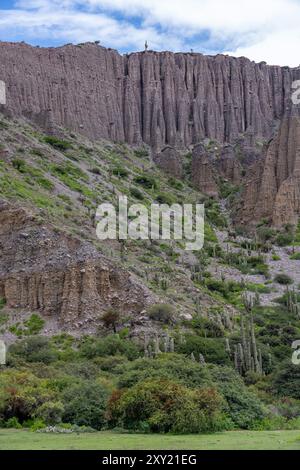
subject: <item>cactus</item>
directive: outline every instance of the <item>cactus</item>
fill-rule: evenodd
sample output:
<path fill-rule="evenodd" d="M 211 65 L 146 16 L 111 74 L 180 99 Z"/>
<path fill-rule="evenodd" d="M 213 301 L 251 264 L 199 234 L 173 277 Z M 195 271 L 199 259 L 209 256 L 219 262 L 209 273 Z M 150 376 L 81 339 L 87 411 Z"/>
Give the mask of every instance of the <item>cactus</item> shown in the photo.
<path fill-rule="evenodd" d="M 241 343 L 235 344 L 234 357 L 234 364 L 236 369 L 241 375 L 245 375 L 249 371 L 253 371 L 260 374 L 263 374 L 263 363 L 261 350 L 257 348 L 253 319 L 252 314 L 248 320 L 245 328 L 244 316 L 242 314 L 241 321 Z"/>
<path fill-rule="evenodd" d="M 245 292 L 242 295 L 242 299 L 244 307 L 246 311 L 246 312 L 250 313 L 252 311 L 253 307 L 253 300 L 251 296 Z"/>
<path fill-rule="evenodd" d="M 154 354 L 157 355 L 161 353 L 159 342 L 159 339 L 156 335 L 154 342 Z"/>
<path fill-rule="evenodd" d="M 200 353 L 199 354 L 199 363 L 203 365 L 205 364 L 205 360 L 204 356 Z"/>

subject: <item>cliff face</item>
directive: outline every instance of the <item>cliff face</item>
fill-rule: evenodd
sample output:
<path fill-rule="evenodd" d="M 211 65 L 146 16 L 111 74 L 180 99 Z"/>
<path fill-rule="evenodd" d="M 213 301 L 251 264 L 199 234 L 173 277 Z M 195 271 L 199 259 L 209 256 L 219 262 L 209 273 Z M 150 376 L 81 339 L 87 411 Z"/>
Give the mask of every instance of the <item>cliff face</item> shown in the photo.
<path fill-rule="evenodd" d="M 271 221 L 275 226 L 280 227 L 284 224 L 291 223 L 296 224 L 300 214 L 300 113 L 297 106 L 292 106 L 286 112 L 278 130 L 271 142 L 266 146 L 263 153 L 264 157 L 261 161 L 256 163 L 250 171 L 250 176 L 246 179 L 244 194 L 239 215 L 239 221 L 243 223 L 248 223 L 265 218 Z"/>
<path fill-rule="evenodd" d="M 43 127 L 48 132 L 54 132 L 58 125 L 75 131 L 94 139 L 104 138 L 115 141 L 124 141 L 130 144 L 148 144 L 152 147 L 154 159 L 162 169 L 177 177 L 182 176 L 182 164 L 180 151 L 195 145 L 192 166 L 192 180 L 198 189 L 213 195 L 218 193 L 216 178 L 219 174 L 244 188 L 237 219 L 243 223 L 268 217 L 277 225 L 287 222 L 295 222 L 299 214 L 299 174 L 298 122 L 291 110 L 291 83 L 300 78 L 300 70 L 254 63 L 245 58 L 236 58 L 220 55 L 214 57 L 191 53 L 184 54 L 180 53 L 146 51 L 122 56 L 118 52 L 90 43 L 76 46 L 70 45 L 58 48 L 37 48 L 24 44 L 0 43 L 0 79 L 6 83 L 6 105 L 0 105 L 1 110 L 13 116 L 26 116 Z M 196 146 L 205 139 L 214 140 L 225 147 L 213 163 L 202 147 L 201 156 Z M 257 150 L 257 139 L 272 142 L 263 149 Z M 236 154 L 236 145 L 241 149 L 244 171 Z M 247 178 L 240 178 L 244 172 Z"/>
<path fill-rule="evenodd" d="M 186 147 L 206 137 L 223 142 L 231 142 L 240 134 L 251 132 L 258 136 L 271 137 L 275 121 L 281 118 L 290 97 L 291 83 L 297 72 L 286 67 L 269 66 L 264 63 L 256 64 L 245 58 L 235 58 L 221 55 L 214 57 L 197 54 L 188 54 L 165 52 L 158 53 L 150 51 L 122 56 L 115 51 L 92 44 L 54 48 L 36 48 L 24 44 L 0 43 L 0 79 L 6 83 L 7 97 L 7 109 L 16 115 L 26 115 L 45 125 L 60 125 L 80 132 L 92 138 L 104 138 L 132 143 L 144 142 L 157 149 L 169 145 L 179 147 Z"/>
<path fill-rule="evenodd" d="M 49 226 L 39 226 L 34 217 L 22 209 L 0 201 L 0 297 L 4 299 L 8 308 L 38 311 L 55 319 L 59 325 L 75 329 L 88 327 L 100 321 L 102 315 L 110 306 L 125 314 L 139 315 L 143 309 L 151 300 L 151 293 L 126 271 L 119 268 L 101 255 L 97 251 L 91 244 L 85 243 L 65 234 L 56 232 Z"/>

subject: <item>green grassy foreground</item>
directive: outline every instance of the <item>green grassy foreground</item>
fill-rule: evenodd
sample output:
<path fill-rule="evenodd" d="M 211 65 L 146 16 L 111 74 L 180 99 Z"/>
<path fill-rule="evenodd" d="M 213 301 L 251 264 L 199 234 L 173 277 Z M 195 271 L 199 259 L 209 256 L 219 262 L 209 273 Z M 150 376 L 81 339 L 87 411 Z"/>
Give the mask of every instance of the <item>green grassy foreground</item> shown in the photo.
<path fill-rule="evenodd" d="M 161 435 L 121 434 L 106 432 L 76 435 L 77 434 L 65 435 L 35 433 L 24 430 L 8 430 L 0 429 L 0 450 L 118 450 L 145 450 L 149 449 L 160 450 L 182 450 L 186 449 L 197 450 L 300 450 L 300 431 L 237 431 L 220 433 L 209 435 Z"/>

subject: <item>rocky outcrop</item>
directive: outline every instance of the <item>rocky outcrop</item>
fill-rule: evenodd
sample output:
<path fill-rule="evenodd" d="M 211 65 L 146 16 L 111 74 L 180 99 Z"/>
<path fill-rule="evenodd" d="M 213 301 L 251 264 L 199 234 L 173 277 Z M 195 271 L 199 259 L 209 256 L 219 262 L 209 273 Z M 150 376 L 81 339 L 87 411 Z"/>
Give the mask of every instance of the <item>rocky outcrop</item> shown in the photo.
<path fill-rule="evenodd" d="M 272 134 L 275 121 L 281 118 L 289 101 L 292 80 L 300 77 L 300 70 L 285 67 L 269 66 L 264 63 L 257 64 L 245 58 L 235 58 L 223 55 L 207 56 L 200 54 L 145 51 L 122 56 L 115 51 L 91 43 L 76 46 L 70 45 L 57 48 L 38 48 L 27 45 L 0 42 L 0 79 L 6 83 L 7 109 L 15 115 L 25 115 L 42 124 L 46 121 L 50 128 L 54 124 L 78 131 L 92 138 L 103 138 L 137 144 L 144 142 L 159 150 L 167 144 L 177 148 L 186 147 L 206 137 L 222 142 L 231 142 L 240 135 L 251 131 L 254 135 L 269 138 Z"/>
<path fill-rule="evenodd" d="M 232 145 L 226 144 L 223 148 L 221 152 L 220 158 L 218 162 L 218 168 L 220 173 L 223 177 L 231 182 L 236 185 L 240 184 L 242 176 L 242 166 L 236 155 L 236 154 Z"/>
<path fill-rule="evenodd" d="M 183 170 L 182 159 L 180 154 L 177 150 L 170 146 L 167 146 L 163 148 L 161 152 L 155 155 L 154 160 L 157 165 L 165 172 L 176 178 L 180 179 L 183 175 Z"/>
<path fill-rule="evenodd" d="M 85 243 L 65 234 L 53 230 L 51 226 L 39 226 L 33 215 L 22 209 L 3 202 L 0 205 L 0 297 L 4 298 L 8 308 L 38 311 L 45 315 L 55 317 L 60 325 L 74 327 L 99 320 L 104 311 L 111 307 L 117 308 L 121 313 L 134 317 L 142 311 L 151 300 L 151 293 L 125 270 L 115 266 L 105 258 L 89 243 Z"/>
<path fill-rule="evenodd" d="M 213 162 L 210 154 L 206 150 L 203 144 L 199 144 L 194 147 L 192 154 L 192 181 L 194 186 L 200 191 L 209 195 L 213 197 L 218 195 L 218 188 L 215 180 Z"/>
<path fill-rule="evenodd" d="M 288 223 L 296 224 L 300 213 L 300 110 L 295 105 L 287 111 L 275 136 L 267 146 L 264 152 L 265 156 L 261 162 L 254 165 L 246 182 L 241 211 L 239 214 L 240 222 L 247 223 L 256 222 L 264 218 L 268 220 L 274 225 L 278 227 Z"/>

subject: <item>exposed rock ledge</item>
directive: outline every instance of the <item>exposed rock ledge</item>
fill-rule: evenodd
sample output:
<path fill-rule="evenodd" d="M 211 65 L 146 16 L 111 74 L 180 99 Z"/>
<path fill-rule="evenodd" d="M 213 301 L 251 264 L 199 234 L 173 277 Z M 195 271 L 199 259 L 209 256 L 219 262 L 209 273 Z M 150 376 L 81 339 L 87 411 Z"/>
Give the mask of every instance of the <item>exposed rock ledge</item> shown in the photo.
<path fill-rule="evenodd" d="M 104 311 L 110 307 L 114 307 L 124 314 L 134 316 L 139 314 L 153 299 L 153 295 L 129 273 L 122 269 L 115 266 L 95 249 L 91 244 L 83 242 L 65 234 L 55 231 L 48 225 L 39 226 L 35 221 L 34 216 L 23 209 L 0 201 L 0 297 L 4 298 L 8 308 L 19 308 L 40 312 L 45 315 L 56 316 L 58 324 L 71 326 L 80 325 L 82 321 L 95 321 L 100 319 Z"/>

